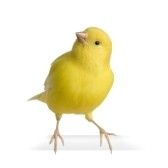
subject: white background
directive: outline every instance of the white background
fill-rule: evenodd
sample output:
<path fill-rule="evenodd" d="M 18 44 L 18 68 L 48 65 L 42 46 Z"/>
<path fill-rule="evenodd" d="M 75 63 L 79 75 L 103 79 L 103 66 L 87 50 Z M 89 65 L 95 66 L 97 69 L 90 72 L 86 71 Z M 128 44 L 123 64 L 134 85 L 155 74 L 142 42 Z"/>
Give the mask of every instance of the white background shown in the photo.
<path fill-rule="evenodd" d="M 168 100 L 168 23 L 167 17 L 168 13 L 166 1 L 159 0 L 123 1 L 119 0 L 115 1 L 106 0 L 84 1 L 73 0 L 69 1 L 61 0 L 60 1 L 42 0 L 17 0 L 13 1 L 5 0 L 0 1 L 0 95 L 0 167 L 68 167 L 113 167 L 142 167 L 146 166 L 159 167 L 167 167 L 168 143 L 167 127 Z M 75 32 L 84 30 L 87 26 L 97 26 L 103 28 L 111 36 L 113 43 L 113 50 L 111 64 L 113 70 L 115 74 L 115 82 L 112 90 L 102 105 L 94 111 L 94 119 L 106 129 L 122 136 L 124 143 L 124 138 L 129 137 L 129 142 L 133 149 L 114 149 L 112 156 L 108 150 L 100 150 L 97 140 L 97 149 L 89 150 L 73 150 L 59 149 L 56 156 L 52 150 L 52 146 L 48 146 L 49 136 L 53 133 L 55 126 L 55 120 L 54 116 L 45 105 L 36 101 L 27 103 L 27 99 L 43 90 L 43 83 L 49 70 L 51 62 L 58 56 L 66 51 L 70 50 L 75 39 Z M 60 130 L 63 135 L 95 135 L 99 133 L 93 124 L 87 122 L 83 116 L 69 115 L 65 115 L 61 121 Z M 80 138 L 72 140 L 77 142 Z M 89 140 L 84 145 L 89 144 Z"/>

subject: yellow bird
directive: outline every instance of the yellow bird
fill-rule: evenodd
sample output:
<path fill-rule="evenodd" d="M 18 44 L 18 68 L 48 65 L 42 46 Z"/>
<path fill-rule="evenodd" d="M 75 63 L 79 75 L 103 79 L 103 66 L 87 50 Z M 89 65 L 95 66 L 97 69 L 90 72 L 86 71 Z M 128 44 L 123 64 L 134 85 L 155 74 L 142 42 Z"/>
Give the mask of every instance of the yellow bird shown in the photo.
<path fill-rule="evenodd" d="M 108 143 L 109 148 L 112 153 L 112 147 L 108 136 L 113 134 L 107 132 L 93 120 L 92 115 L 93 110 L 99 105 L 100 105 L 107 95 L 111 88 L 113 83 L 114 77 L 113 73 L 110 67 L 110 57 L 112 49 L 112 43 L 109 36 L 104 31 L 99 28 L 93 27 L 89 27 L 83 31 L 76 33 L 77 38 L 73 46 L 71 51 L 65 53 L 56 59 L 52 64 L 48 75 L 44 84 L 45 87 L 43 92 L 31 98 L 30 100 L 36 99 L 41 101 L 47 104 L 50 110 L 55 113 L 56 119 L 57 121 L 56 128 L 52 137 L 51 138 L 50 143 L 54 142 L 54 150 L 56 154 L 57 148 L 57 140 L 59 137 L 63 145 L 64 145 L 63 139 L 59 131 L 59 124 L 62 114 L 84 114 L 86 119 L 91 122 L 99 129 L 100 135 L 100 146 L 102 143 L 102 136 L 104 135 Z"/>

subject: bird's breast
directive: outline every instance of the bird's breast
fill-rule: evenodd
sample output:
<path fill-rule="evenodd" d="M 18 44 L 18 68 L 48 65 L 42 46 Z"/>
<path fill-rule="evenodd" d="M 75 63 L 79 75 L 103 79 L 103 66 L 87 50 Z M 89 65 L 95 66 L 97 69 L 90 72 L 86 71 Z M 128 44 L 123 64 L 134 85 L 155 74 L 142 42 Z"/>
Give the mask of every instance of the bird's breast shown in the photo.
<path fill-rule="evenodd" d="M 81 69 L 72 68 L 68 71 L 64 71 L 59 78 L 56 83 L 54 88 L 50 90 L 48 94 L 49 106 L 53 108 L 52 110 L 57 111 L 62 111 L 65 113 L 81 113 L 91 111 L 99 105 L 104 99 L 108 93 L 112 85 L 113 81 L 113 75 L 111 71 L 109 70 L 104 71 L 98 74 L 95 74 L 89 73 Z"/>

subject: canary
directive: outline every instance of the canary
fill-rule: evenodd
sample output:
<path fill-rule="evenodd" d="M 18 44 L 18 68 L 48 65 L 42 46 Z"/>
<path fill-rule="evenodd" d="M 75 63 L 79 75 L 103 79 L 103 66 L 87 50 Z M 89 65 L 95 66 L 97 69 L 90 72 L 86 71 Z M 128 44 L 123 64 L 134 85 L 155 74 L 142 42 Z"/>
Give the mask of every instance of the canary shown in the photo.
<path fill-rule="evenodd" d="M 44 91 L 41 93 L 31 98 L 30 100 L 39 100 L 47 104 L 48 108 L 55 113 L 56 118 L 57 122 L 56 124 L 56 128 L 52 137 L 51 138 L 50 143 L 54 142 L 54 150 L 56 154 L 57 148 L 57 141 L 59 137 L 64 146 L 64 141 L 60 133 L 59 129 L 59 125 L 62 114 L 83 114 L 88 121 L 93 123 L 99 130 L 100 134 L 100 145 L 102 145 L 102 136 L 104 135 L 107 141 L 110 150 L 112 153 L 112 147 L 109 136 L 109 135 L 113 134 L 107 132 L 93 120 L 92 113 L 95 108 L 100 105 L 107 95 L 111 88 L 114 80 L 114 76 L 112 71 L 110 67 L 110 60 L 112 48 L 112 43 L 108 34 L 101 29 L 96 27 L 89 27 L 83 31 L 76 33 L 76 39 L 74 43 L 71 51 L 65 53 L 56 59 L 52 64 L 48 75 L 45 81 L 44 86 Z"/>

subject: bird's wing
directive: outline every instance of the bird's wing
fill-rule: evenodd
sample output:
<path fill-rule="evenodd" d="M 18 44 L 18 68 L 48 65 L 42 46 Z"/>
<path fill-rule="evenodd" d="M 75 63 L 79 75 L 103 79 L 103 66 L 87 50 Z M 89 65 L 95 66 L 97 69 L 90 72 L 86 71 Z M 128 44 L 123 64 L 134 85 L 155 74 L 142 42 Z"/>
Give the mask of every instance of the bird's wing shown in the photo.
<path fill-rule="evenodd" d="M 44 83 L 44 90 L 46 91 L 52 88 L 53 84 L 55 84 L 53 79 L 54 77 L 57 73 L 55 73 L 55 70 L 59 63 L 61 61 L 70 54 L 66 53 L 60 56 L 52 62 L 50 70 L 48 75 Z"/>
<path fill-rule="evenodd" d="M 52 64 L 48 75 L 44 83 L 44 90 L 47 90 L 51 88 L 51 83 L 50 85 L 51 81 L 50 83 L 54 69 L 54 67 Z"/>

